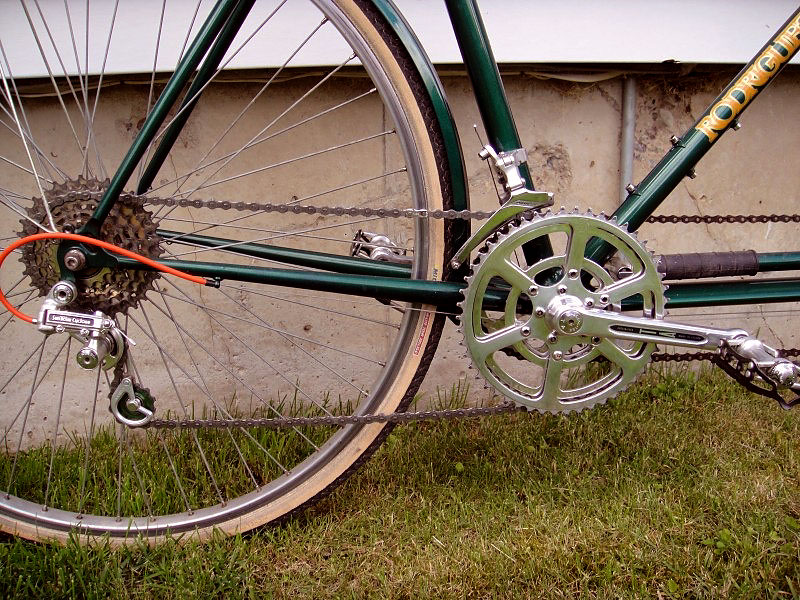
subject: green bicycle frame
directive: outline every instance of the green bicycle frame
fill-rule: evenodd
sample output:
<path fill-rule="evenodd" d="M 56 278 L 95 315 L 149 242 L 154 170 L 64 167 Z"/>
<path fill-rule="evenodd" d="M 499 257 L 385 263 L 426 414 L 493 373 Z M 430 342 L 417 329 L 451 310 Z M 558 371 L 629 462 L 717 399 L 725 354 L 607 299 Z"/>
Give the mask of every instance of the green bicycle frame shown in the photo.
<path fill-rule="evenodd" d="M 190 273 L 214 279 L 228 279 L 437 305 L 453 310 L 461 298 L 463 283 L 411 280 L 408 267 L 362 259 L 162 230 L 158 233 L 166 239 L 209 247 L 225 246 L 225 251 L 316 269 L 309 271 L 171 260 L 161 262 Z M 799 8 L 707 108 L 705 112 L 626 198 L 613 215 L 634 231 L 646 220 L 728 129 L 737 128 L 737 119 L 754 98 L 773 80 L 800 48 L 800 12 Z M 176 118 L 163 135 L 157 149 L 146 168 L 138 193 L 144 193 L 167 155 L 196 102 L 229 47 L 255 0 L 218 0 L 143 125 L 90 220 L 83 226 L 81 233 L 95 236 L 169 113 L 186 87 Z M 445 0 L 453 28 L 475 91 L 475 97 L 490 142 L 497 151 L 510 151 L 522 147 L 476 0 Z M 412 31 L 390 0 L 372 0 L 402 41 L 425 83 L 444 137 L 456 209 L 468 208 L 464 164 L 456 128 L 438 76 Z M 800 299 L 800 278 L 734 283 L 685 283 L 672 285 L 667 293 L 669 307 L 682 307 L 794 301 Z M 760 270 L 778 271 L 796 268 L 797 254 L 760 255 Z M 91 251 L 95 264 L 131 269 L 147 269 L 140 262 Z M 601 263 L 607 258 L 608 246 L 596 239 L 587 250 L 587 257 Z M 529 262 L 549 255 L 549 245 L 525 249 Z M 469 233 L 466 224 L 456 231 L 456 246 L 465 241 Z M 502 289 L 490 293 L 490 300 L 503 305 Z M 520 169 L 531 190 L 533 182 L 526 164 Z M 65 243 L 60 252 L 61 256 L 71 244 Z M 635 298 L 623 305 L 633 308 Z"/>

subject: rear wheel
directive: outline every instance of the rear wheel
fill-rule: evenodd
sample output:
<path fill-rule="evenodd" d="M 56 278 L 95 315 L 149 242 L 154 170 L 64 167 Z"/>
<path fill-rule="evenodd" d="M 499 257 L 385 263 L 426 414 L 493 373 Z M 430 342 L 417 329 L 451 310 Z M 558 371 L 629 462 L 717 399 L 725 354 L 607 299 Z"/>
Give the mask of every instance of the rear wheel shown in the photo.
<path fill-rule="evenodd" d="M 258 2 L 227 54 L 242 60 L 270 60 L 271 68 L 219 72 L 207 89 L 149 190 L 141 196 L 127 190 L 103 227 L 102 238 L 153 257 L 303 269 L 234 253 L 230 244 L 249 242 L 347 255 L 358 229 L 387 236 L 409 261 L 412 278 L 441 279 L 449 251 L 447 226 L 437 220 L 264 212 L 248 203 L 435 209 L 451 208 L 445 177 L 435 159 L 443 144 L 419 78 L 400 44 L 375 10 L 357 0 L 315 1 L 304 7 L 276 1 L 273 6 Z M 368 457 L 389 431 L 384 424 L 269 430 L 232 428 L 144 430 L 118 424 L 108 412 L 109 396 L 120 383 L 112 371 L 84 370 L 74 358 L 82 344 L 62 333 L 46 337 L 7 313 L 0 324 L 5 345 L 0 364 L 3 445 L 0 469 L 0 528 L 34 539 L 65 539 L 73 529 L 122 543 L 142 535 L 153 539 L 176 534 L 207 536 L 216 528 L 232 534 L 284 517 L 328 491 Z M 83 271 L 78 276 L 79 298 L 69 310 L 102 310 L 137 344 L 128 348 L 127 371 L 161 418 L 229 418 L 386 413 L 403 409 L 411 402 L 431 359 L 443 324 L 433 307 L 231 282 L 214 291 L 145 272 Z M 163 65 L 175 62 L 187 33 L 198 29 L 202 14 L 185 15 L 182 38 L 164 31 L 180 18 L 159 4 L 151 29 L 130 30 L 140 15 L 125 15 L 121 5 L 86 8 L 88 15 L 67 14 L 63 7 L 4 16 L 2 68 L 6 79 L 0 104 L 0 191 L 5 242 L 42 230 L 79 228 L 90 215 L 105 184 L 164 83 Z M 2 271 L 2 288 L 21 311 L 34 315 L 51 285 L 59 279 L 54 242 L 29 244 Z M 131 70 L 125 49 L 149 44 L 152 77 L 109 75 Z M 223 247 L 209 247 L 193 242 L 188 233 L 232 240 Z M 160 199 L 185 201 L 168 207 Z M 274 55 L 276 36 L 283 45 Z"/>

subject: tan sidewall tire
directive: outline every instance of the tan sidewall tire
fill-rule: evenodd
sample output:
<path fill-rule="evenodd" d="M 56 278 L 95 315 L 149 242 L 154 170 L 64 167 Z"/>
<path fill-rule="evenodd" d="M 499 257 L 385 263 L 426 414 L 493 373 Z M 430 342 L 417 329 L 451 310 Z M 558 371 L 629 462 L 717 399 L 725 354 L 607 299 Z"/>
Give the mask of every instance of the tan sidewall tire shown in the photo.
<path fill-rule="evenodd" d="M 181 539 L 206 539 L 216 530 L 229 534 L 246 531 L 281 518 L 307 505 L 341 481 L 360 464 L 377 446 L 387 431 L 387 425 L 373 424 L 364 427 L 341 449 L 333 459 L 288 493 L 275 500 L 239 517 L 194 531 L 191 536 L 183 535 Z M 336 4 L 363 37 L 384 68 L 387 77 L 406 112 L 407 125 L 413 136 L 429 210 L 444 209 L 442 185 L 428 126 L 418 105 L 413 91 L 400 65 L 380 33 L 353 0 L 336 0 Z M 435 306 L 424 306 L 432 312 L 421 312 L 412 338 L 414 342 L 406 348 L 403 363 L 389 391 L 375 412 L 390 413 L 407 404 L 416 391 L 427 367 L 441 331 L 443 317 L 434 314 Z M 429 261 L 426 278 L 440 280 L 444 271 L 445 241 L 445 226 L 443 220 L 431 220 L 429 227 Z M 71 534 L 60 530 L 42 529 L 30 523 L 22 523 L 0 516 L 0 530 L 32 539 L 66 541 Z M 134 542 L 133 538 L 109 538 L 110 543 L 118 545 Z M 156 543 L 164 538 L 148 538 L 149 543 Z"/>

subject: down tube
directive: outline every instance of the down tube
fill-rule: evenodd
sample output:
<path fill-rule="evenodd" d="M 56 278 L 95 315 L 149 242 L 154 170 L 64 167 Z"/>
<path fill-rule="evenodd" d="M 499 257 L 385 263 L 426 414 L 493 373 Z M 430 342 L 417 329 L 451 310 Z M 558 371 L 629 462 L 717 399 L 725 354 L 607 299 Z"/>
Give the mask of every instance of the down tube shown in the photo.
<path fill-rule="evenodd" d="M 691 128 L 675 143 L 672 148 L 630 194 L 614 214 L 619 223 L 628 225 L 631 231 L 637 230 L 656 209 L 683 178 L 691 173 L 697 163 L 726 131 L 737 126 L 738 118 L 750 103 L 777 75 L 785 67 L 800 48 L 800 7 L 793 14 L 709 106 Z M 587 256 L 598 262 L 604 262 L 608 257 L 609 247 L 598 239 L 587 247 Z"/>

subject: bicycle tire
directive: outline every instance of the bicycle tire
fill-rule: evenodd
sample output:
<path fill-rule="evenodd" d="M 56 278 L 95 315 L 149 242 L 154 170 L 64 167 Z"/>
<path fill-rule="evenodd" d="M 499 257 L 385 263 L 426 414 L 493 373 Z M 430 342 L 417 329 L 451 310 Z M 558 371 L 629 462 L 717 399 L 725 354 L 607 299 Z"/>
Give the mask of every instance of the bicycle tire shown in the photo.
<path fill-rule="evenodd" d="M 216 529 L 229 535 L 280 520 L 326 495 L 368 459 L 392 428 L 381 424 L 283 432 L 228 430 L 157 432 L 130 429 L 100 415 L 114 384 L 97 370 L 85 372 L 71 359 L 79 345 L 62 335 L 44 339 L 32 326 L 5 315 L 1 329 L 8 351 L 0 362 L 0 395 L 5 403 L 3 453 L 0 463 L 0 530 L 33 539 L 65 541 L 75 532 L 87 537 L 106 536 L 115 544 L 177 536 L 205 539 Z M 431 306 L 379 302 L 321 293 L 303 294 L 237 283 L 214 290 L 186 287 L 158 276 L 134 286 L 130 273 L 101 271 L 79 277 L 79 290 L 92 298 L 79 307 L 89 311 L 101 305 L 138 344 L 128 348 L 128 373 L 153 396 L 159 417 L 190 417 L 344 413 L 385 413 L 405 409 L 413 399 L 433 356 L 444 322 Z M 293 97 L 309 102 L 277 138 L 261 140 L 256 154 L 247 147 L 225 164 L 213 186 L 195 185 L 198 195 L 211 186 L 214 200 L 251 201 L 265 191 L 291 202 L 333 204 L 372 193 L 371 207 L 452 208 L 442 138 L 423 84 L 400 40 L 370 3 L 359 0 L 313 0 L 322 17 L 318 30 L 332 26 L 362 64 L 330 70 L 272 68 L 257 81 L 285 82 L 275 104 L 262 107 L 264 115 L 245 114 L 237 121 L 281 120 Z M 20 205 L 5 203 L 7 216 L 3 235 L 9 240 L 47 225 L 34 176 L 23 182 L 19 172 L 41 169 L 42 192 L 60 225 L 79 227 L 93 208 L 92 193 L 104 188 L 99 146 L 108 147 L 114 159 L 139 113 L 123 120 L 101 102 L 126 104 L 123 95 L 136 92 L 123 78 L 100 99 L 103 109 L 93 108 L 89 76 L 79 74 L 42 80 L 55 98 L 40 100 L 32 82 L 15 78 L 3 97 L 6 126 L 0 159 L 0 180 L 7 201 L 12 190 Z M 356 219 L 339 216 L 274 216 L 248 210 L 222 213 L 219 221 L 208 221 L 209 207 L 163 208 L 154 197 L 194 198 L 184 185 L 199 180 L 193 171 L 184 180 L 177 167 L 196 155 L 193 145 L 216 120 L 211 111 L 234 114 L 238 107 L 263 100 L 253 84 L 230 84 L 238 103 L 213 103 L 221 92 L 210 86 L 204 93 L 152 190 L 141 197 L 126 192 L 101 233 L 102 238 L 157 258 L 181 255 L 161 237 L 148 240 L 152 227 L 227 236 L 242 242 L 278 237 L 294 247 L 348 248 Z M 450 225 L 441 221 L 403 218 L 369 222 L 379 233 L 396 234 L 413 259 L 412 278 L 442 278 L 450 255 Z M 23 254 L 17 267 L 3 269 L 3 288 L 23 310 L 35 311 L 57 272 L 52 257 L 55 246 L 44 243 Z M 73 124 L 52 125 L 50 118 L 61 110 L 64 122 L 79 113 L 101 125 L 66 157 Z M 249 264 L 253 259 L 192 245 L 190 259 Z M 245 173 L 245 197 L 225 197 L 238 173 Z M 324 172 L 325 193 L 318 193 L 308 181 L 307 169 Z M 326 163 L 317 157 L 358 146 L 358 153 Z M 333 98 L 314 103 L 307 99 L 334 81 Z M 252 162 L 267 154 L 270 167 L 260 170 Z M 14 78 L 14 61 L 3 57 L 4 71 Z M 301 146 L 282 155 L 289 136 Z M 24 140 L 35 158 L 24 167 Z M 352 116 L 380 125 L 376 134 Z M 217 142 L 218 154 L 232 156 L 225 144 Z M 370 160 L 370 149 L 382 153 L 381 160 Z M 295 168 L 298 155 L 311 165 Z M 349 170 L 353 185 L 338 176 Z M 227 163 L 244 162 L 237 173 Z M 342 128 L 342 112 L 352 119 Z"/>

